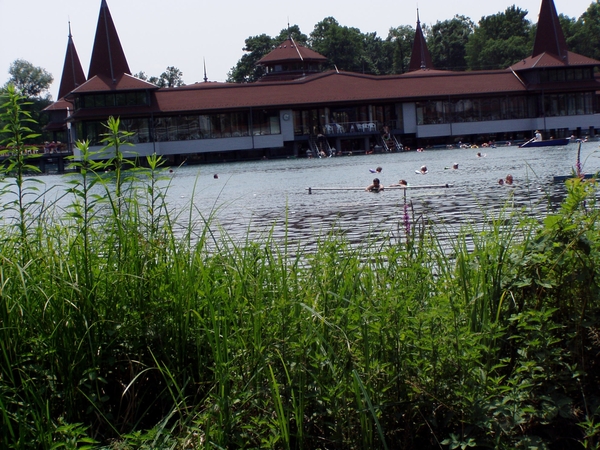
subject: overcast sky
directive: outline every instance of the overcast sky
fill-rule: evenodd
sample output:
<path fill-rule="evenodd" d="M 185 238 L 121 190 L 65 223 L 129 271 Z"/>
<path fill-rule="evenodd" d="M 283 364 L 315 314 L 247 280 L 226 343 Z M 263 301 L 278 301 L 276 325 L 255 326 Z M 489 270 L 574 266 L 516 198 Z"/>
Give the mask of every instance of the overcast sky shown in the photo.
<path fill-rule="evenodd" d="M 158 76 L 170 65 L 182 70 L 185 84 L 202 81 L 204 76 L 203 58 L 206 62 L 207 74 L 210 81 L 225 81 L 228 73 L 244 53 L 242 49 L 246 37 L 264 34 L 275 36 L 290 23 L 298 25 L 303 33 L 309 35 L 317 23 L 327 17 L 334 17 L 340 25 L 358 28 L 362 33 L 375 32 L 382 38 L 386 37 L 390 28 L 405 25 L 415 26 L 417 6 L 422 24 L 432 25 L 451 18 L 458 14 L 467 16 L 477 23 L 482 17 L 502 12 L 513 4 L 528 11 L 528 20 L 536 22 L 542 0 L 454 0 L 387 1 L 379 0 L 350 1 L 346 0 L 305 0 L 301 2 L 220 0 L 205 1 L 179 0 L 107 0 L 108 5 L 132 73 L 143 71 L 149 76 Z M 0 86 L 7 82 L 9 65 L 16 59 L 24 59 L 50 72 L 56 78 L 50 90 L 56 100 L 66 50 L 69 20 L 75 45 L 86 76 L 88 70 L 101 0 L 0 0 L 1 35 L 0 40 Z M 558 13 L 577 18 L 588 8 L 592 0 L 554 0 Z"/>

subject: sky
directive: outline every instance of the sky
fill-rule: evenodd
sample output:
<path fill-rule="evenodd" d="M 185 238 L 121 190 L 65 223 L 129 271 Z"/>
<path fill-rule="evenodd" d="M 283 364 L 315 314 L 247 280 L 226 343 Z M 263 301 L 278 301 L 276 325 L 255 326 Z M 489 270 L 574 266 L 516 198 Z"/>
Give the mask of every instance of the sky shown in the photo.
<path fill-rule="evenodd" d="M 317 23 L 328 17 L 334 17 L 340 25 L 358 28 L 362 33 L 375 32 L 385 40 L 390 28 L 406 25 L 416 27 L 416 12 L 418 7 L 421 24 L 428 25 L 453 18 L 457 14 L 467 16 L 477 23 L 483 17 L 498 13 L 513 5 L 528 11 L 527 19 L 536 23 L 542 0 L 454 0 L 387 1 L 309 0 L 294 2 L 267 0 L 255 2 L 235 0 L 106 0 L 132 73 L 144 72 L 149 76 L 159 76 L 168 66 L 174 66 L 181 70 L 186 84 L 202 81 L 204 77 L 204 61 L 209 81 L 225 81 L 228 74 L 243 55 L 244 42 L 248 37 L 264 34 L 274 37 L 289 25 L 298 25 L 304 34 L 309 35 Z M 66 52 L 70 22 L 73 39 L 85 74 L 87 75 L 101 0 L 0 0 L 1 35 L 0 42 L 0 86 L 8 80 L 10 64 L 17 59 L 23 59 L 50 72 L 55 78 L 50 91 L 52 98 L 56 100 Z M 590 5 L 593 0 L 554 0 L 558 13 L 577 19 Z"/>

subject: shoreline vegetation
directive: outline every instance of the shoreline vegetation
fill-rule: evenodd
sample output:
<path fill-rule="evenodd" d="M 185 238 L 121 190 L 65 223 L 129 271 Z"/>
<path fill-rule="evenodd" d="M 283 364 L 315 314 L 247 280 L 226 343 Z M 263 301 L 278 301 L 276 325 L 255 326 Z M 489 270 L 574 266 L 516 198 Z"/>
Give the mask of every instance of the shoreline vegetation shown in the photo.
<path fill-rule="evenodd" d="M 173 226 L 187 221 L 183 214 L 173 218 L 158 186 L 162 171 L 159 157 L 149 157 L 146 169 L 133 168 L 121 157 L 126 135 L 112 117 L 106 125 L 105 145 L 115 153 L 109 161 L 93 162 L 86 142 L 76 143 L 82 155 L 65 196 L 72 198 L 66 209 L 44 203 L 24 157 L 30 136 L 21 97 L 10 88 L 1 108 L 2 144 L 11 149 L 10 163 L 3 167 L 2 216 L 6 224 L 0 228 L 0 437 L 2 448 L 28 449 L 253 448 L 310 449 L 438 449 L 495 448 L 600 449 L 600 300 L 598 286 L 600 250 L 596 183 L 575 177 L 567 182 L 567 195 L 558 212 L 538 219 L 506 212 L 484 223 L 483 229 L 463 229 L 442 247 L 435 235 L 443 224 L 419 223 L 405 204 L 402 243 L 393 243 L 380 236 L 352 246 L 333 228 L 311 252 L 272 237 L 239 242 L 223 233 L 214 238 L 209 216 L 200 230 L 189 224 L 183 236 Z"/>

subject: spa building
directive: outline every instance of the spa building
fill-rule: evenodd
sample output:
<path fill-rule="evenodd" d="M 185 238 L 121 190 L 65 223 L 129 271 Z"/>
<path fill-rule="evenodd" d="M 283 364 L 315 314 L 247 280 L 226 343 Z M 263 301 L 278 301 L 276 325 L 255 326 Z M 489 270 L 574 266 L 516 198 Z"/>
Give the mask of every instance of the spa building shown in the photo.
<path fill-rule="evenodd" d="M 106 1 L 102 0 L 89 70 L 85 76 L 70 31 L 58 98 L 47 110 L 51 118 L 47 128 L 59 140 L 71 146 L 77 140 L 89 140 L 93 150 L 100 150 L 104 123 L 109 116 L 119 117 L 123 129 L 133 132 L 131 155 L 162 155 L 173 164 L 316 155 L 322 151 L 333 155 L 369 151 L 400 151 L 419 147 L 455 145 L 459 142 L 516 141 L 529 139 L 537 129 L 546 137 L 592 136 L 600 131 L 599 96 L 600 90 L 599 61 L 570 52 L 560 25 L 553 0 L 542 0 L 532 55 L 503 70 L 469 71 L 462 72 L 435 70 L 418 20 L 409 71 L 405 74 L 380 76 L 322 69 L 327 61 L 325 57 L 288 39 L 259 61 L 266 73 L 258 82 L 240 84 L 205 81 L 174 88 L 161 88 L 132 76 L 129 66 Z"/>

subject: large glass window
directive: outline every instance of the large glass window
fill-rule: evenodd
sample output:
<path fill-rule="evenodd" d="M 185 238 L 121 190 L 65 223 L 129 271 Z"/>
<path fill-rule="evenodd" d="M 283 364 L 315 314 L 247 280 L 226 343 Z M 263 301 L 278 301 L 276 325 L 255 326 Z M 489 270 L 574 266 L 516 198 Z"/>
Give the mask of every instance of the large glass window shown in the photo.
<path fill-rule="evenodd" d="M 260 135 L 281 134 L 279 116 L 279 111 L 256 110 L 258 111 L 253 111 L 252 118 L 252 126 L 254 135 Z"/>

